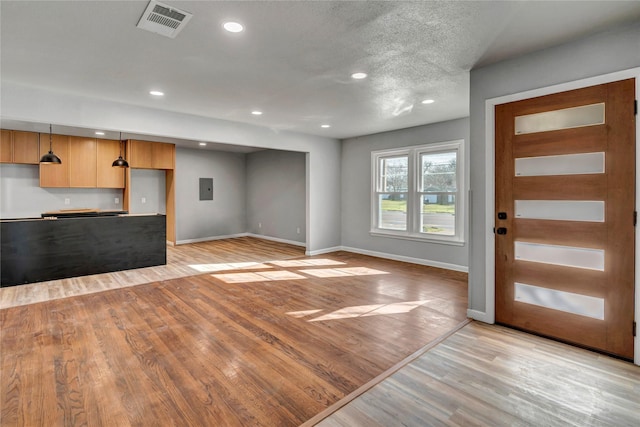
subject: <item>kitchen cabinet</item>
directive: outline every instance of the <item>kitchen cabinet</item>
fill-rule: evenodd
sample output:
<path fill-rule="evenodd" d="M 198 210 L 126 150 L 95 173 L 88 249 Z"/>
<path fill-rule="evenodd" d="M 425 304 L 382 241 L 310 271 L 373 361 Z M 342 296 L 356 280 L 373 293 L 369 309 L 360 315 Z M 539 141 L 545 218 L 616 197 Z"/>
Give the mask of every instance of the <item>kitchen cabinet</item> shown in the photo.
<path fill-rule="evenodd" d="M 175 157 L 175 144 L 159 143 L 153 143 L 152 148 L 152 169 L 161 169 L 170 170 L 174 169 Z"/>
<path fill-rule="evenodd" d="M 69 159 L 68 163 L 69 177 L 69 187 L 80 188 L 95 188 L 97 185 L 97 156 L 96 139 L 83 137 L 70 136 L 68 141 L 69 151 Z"/>
<path fill-rule="evenodd" d="M 70 187 L 69 172 L 69 137 L 65 135 L 52 135 L 52 150 L 61 160 L 62 164 L 46 164 L 40 163 L 40 187 L 61 187 L 66 188 Z M 49 134 L 40 134 L 40 156 L 48 153 L 49 149 Z"/>
<path fill-rule="evenodd" d="M 33 132 L 6 130 L 4 128 L 1 132 L 0 162 L 5 163 L 30 164 L 38 164 L 39 160 L 39 147 L 38 134 Z"/>
<path fill-rule="evenodd" d="M 130 167 L 134 168 L 151 169 L 157 169 L 172 170 L 175 166 L 175 145 L 173 144 L 136 140 L 129 140 L 130 151 L 128 160 Z"/>
<path fill-rule="evenodd" d="M 125 169 L 118 167 L 112 167 L 113 161 L 117 159 L 120 154 L 120 141 L 112 140 L 107 140 L 97 139 L 97 187 L 102 188 L 124 188 L 125 180 Z M 126 156 L 123 149 L 123 156 L 126 160 Z M 125 147 L 123 142 L 122 146 Z"/>
<path fill-rule="evenodd" d="M 13 141 L 13 163 L 26 164 L 38 164 L 40 159 L 39 150 L 39 142 L 38 133 L 34 132 L 18 131 L 12 131 Z"/>
<path fill-rule="evenodd" d="M 130 167 L 135 168 L 139 168 L 152 169 L 152 148 L 153 142 L 135 140 L 131 140 L 129 145 L 130 149 L 130 157 L 128 160 Z"/>
<path fill-rule="evenodd" d="M 13 158 L 13 150 L 12 135 L 10 130 L 5 130 L 1 130 L 0 149 L 0 163 L 11 163 Z"/>

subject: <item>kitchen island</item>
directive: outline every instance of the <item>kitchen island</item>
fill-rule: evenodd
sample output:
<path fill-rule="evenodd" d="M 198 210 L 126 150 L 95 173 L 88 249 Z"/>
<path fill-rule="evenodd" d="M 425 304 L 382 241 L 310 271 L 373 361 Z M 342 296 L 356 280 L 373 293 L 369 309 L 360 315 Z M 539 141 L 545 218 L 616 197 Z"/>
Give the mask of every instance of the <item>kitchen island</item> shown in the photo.
<path fill-rule="evenodd" d="M 43 218 L 4 220 L 0 221 L 0 287 L 132 269 L 166 264 L 166 216 L 161 214 L 127 215 L 120 215 Z"/>

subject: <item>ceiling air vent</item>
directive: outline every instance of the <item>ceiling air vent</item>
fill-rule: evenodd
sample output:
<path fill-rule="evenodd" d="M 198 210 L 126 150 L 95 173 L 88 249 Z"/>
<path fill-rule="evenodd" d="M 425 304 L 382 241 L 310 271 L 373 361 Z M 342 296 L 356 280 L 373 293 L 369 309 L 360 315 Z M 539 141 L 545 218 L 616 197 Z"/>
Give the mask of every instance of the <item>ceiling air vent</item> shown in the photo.
<path fill-rule="evenodd" d="M 142 29 L 168 37 L 175 38 L 184 27 L 193 15 L 187 12 L 177 9 L 165 4 L 152 0 L 148 5 L 145 11 L 139 21 L 137 27 Z"/>

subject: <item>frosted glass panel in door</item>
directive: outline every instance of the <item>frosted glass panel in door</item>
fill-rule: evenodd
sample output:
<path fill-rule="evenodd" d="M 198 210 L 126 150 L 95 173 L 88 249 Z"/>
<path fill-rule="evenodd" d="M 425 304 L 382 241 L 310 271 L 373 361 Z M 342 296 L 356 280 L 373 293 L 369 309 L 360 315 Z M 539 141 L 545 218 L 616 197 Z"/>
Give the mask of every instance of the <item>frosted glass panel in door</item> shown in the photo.
<path fill-rule="evenodd" d="M 520 116 L 515 117 L 515 135 L 557 130 L 580 127 L 604 124 L 605 118 L 605 104 L 603 103 L 589 105 L 557 110 Z"/>
<path fill-rule="evenodd" d="M 515 285 L 515 300 L 521 302 L 571 313 L 594 318 L 600 320 L 604 320 L 604 299 L 573 293 L 540 287 L 516 282 Z"/>
<path fill-rule="evenodd" d="M 563 155 L 522 158 L 515 159 L 515 176 L 538 176 L 561 175 L 589 174 L 604 173 L 605 169 L 605 156 L 604 152 L 599 152 L 595 153 L 587 153 Z"/>
<path fill-rule="evenodd" d="M 515 218 L 576 221 L 599 222 L 604 222 L 605 205 L 604 201 L 565 201 L 533 200 L 515 200 Z"/>
<path fill-rule="evenodd" d="M 552 245 L 538 244 L 522 242 L 515 242 L 515 260 L 529 261 L 550 264 L 581 268 L 604 271 L 604 250 Z"/>

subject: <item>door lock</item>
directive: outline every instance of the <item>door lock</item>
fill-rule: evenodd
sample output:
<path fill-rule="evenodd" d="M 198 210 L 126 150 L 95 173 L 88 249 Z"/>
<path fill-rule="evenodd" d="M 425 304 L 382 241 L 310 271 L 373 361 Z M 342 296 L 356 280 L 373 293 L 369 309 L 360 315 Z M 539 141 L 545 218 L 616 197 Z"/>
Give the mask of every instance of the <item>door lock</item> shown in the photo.
<path fill-rule="evenodd" d="M 506 235 L 507 233 L 507 229 L 504 227 L 500 227 L 495 231 L 500 235 Z"/>
<path fill-rule="evenodd" d="M 507 218 L 507 213 L 505 212 L 499 212 L 498 215 L 498 219 L 502 220 L 506 220 Z"/>

